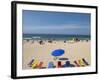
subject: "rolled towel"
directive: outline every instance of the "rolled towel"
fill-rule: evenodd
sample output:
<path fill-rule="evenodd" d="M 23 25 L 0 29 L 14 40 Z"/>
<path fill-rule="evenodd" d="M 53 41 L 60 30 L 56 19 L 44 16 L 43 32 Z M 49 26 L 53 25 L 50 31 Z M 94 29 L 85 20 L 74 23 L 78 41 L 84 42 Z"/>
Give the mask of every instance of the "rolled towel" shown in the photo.
<path fill-rule="evenodd" d="M 48 64 L 48 68 L 54 68 L 54 63 L 53 62 L 49 62 Z"/>
<path fill-rule="evenodd" d="M 80 66 L 77 62 L 78 61 L 74 61 L 74 62 L 77 67 L 81 67 Z"/>
<path fill-rule="evenodd" d="M 43 62 L 40 62 L 38 66 L 36 67 L 41 68 L 42 68 Z"/>
<path fill-rule="evenodd" d="M 33 63 L 35 58 L 33 56 L 32 60 L 27 64 L 31 67 Z"/>
<path fill-rule="evenodd" d="M 90 64 L 83 58 L 84 59 L 82 59 L 85 64 L 88 65 Z"/>
<path fill-rule="evenodd" d="M 32 68 L 37 68 L 39 63 L 39 61 L 38 60 L 34 60 L 34 63 L 32 64 Z"/>
<path fill-rule="evenodd" d="M 32 59 L 28 64 L 31 68 L 33 61 L 34 63 L 34 59 Z"/>
<path fill-rule="evenodd" d="M 58 61 L 58 63 L 57 67 L 59 68 L 63 65 L 61 65 L 61 61 Z"/>
<path fill-rule="evenodd" d="M 64 65 L 61 66 L 63 67 L 70 67 L 70 61 L 66 61 Z"/>
<path fill-rule="evenodd" d="M 82 59 L 81 59 L 79 60 L 78 61 L 79 65 L 81 66 L 85 66 L 85 65 Z"/>

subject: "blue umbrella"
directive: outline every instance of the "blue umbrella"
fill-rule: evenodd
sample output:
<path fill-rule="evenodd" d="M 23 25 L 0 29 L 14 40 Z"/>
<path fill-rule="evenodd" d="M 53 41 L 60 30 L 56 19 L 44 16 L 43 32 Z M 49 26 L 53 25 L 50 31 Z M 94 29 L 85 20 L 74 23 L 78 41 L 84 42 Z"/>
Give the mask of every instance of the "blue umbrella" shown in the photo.
<path fill-rule="evenodd" d="M 59 56 L 63 55 L 65 51 L 62 49 L 57 49 L 55 50 L 50 54 L 55 57 L 54 59 L 55 61 L 58 57 Z"/>

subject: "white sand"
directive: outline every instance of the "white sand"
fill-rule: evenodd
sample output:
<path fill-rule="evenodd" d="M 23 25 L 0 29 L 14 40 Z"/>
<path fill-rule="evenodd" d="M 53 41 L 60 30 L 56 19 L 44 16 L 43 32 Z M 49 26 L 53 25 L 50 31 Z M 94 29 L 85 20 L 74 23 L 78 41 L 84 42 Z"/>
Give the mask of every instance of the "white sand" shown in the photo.
<path fill-rule="evenodd" d="M 61 57 L 60 55 L 60 59 L 62 57 L 69 58 L 69 59 L 71 62 L 72 64 L 74 60 L 78 60 L 82 58 L 85 58 L 90 65 L 91 61 L 90 63 L 91 59 L 91 41 L 85 42 L 87 41 L 72 42 L 73 43 L 68 42 L 64 43 L 64 41 L 54 41 L 51 43 L 49 43 L 46 41 L 45 40 L 43 45 L 40 45 L 38 41 L 34 41 L 34 43 L 32 43 L 32 40 L 28 40 L 30 41 L 28 42 L 24 40 L 23 41 L 23 69 L 30 69 L 27 64 L 31 61 L 33 57 L 36 59 L 40 60 L 38 61 L 42 61 L 45 63 L 43 64 L 45 68 L 46 66 L 47 68 L 48 62 L 52 61 L 56 64 L 54 65 L 58 64 L 56 62 L 58 61 L 54 61 L 53 58 L 54 58 L 51 54 L 52 51 L 56 49 L 64 49 L 65 51 L 65 55 L 64 53 Z"/>

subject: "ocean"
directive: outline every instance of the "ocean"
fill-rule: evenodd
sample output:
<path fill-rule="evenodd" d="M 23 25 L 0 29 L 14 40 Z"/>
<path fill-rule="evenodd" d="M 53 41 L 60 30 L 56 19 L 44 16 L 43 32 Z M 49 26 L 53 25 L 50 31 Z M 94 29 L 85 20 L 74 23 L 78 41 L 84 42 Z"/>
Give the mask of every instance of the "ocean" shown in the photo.
<path fill-rule="evenodd" d="M 59 34 L 60 35 L 56 34 L 23 34 L 23 39 L 28 39 L 41 40 L 72 40 L 73 38 L 77 38 L 81 40 L 90 40 L 91 38 L 91 36 L 89 35 L 71 35 Z"/>

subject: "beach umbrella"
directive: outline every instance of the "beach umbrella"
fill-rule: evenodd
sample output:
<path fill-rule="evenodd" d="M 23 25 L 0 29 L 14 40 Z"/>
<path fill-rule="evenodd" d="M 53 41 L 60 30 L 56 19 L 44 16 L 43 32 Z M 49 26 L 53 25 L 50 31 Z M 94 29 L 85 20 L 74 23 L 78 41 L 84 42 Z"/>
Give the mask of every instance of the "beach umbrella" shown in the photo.
<path fill-rule="evenodd" d="M 58 49 L 54 50 L 51 54 L 53 57 L 54 55 L 54 60 L 55 60 L 60 56 L 61 56 L 66 52 L 62 49 Z"/>

